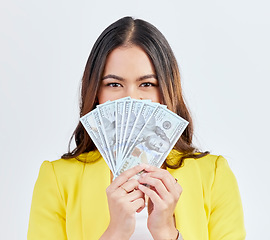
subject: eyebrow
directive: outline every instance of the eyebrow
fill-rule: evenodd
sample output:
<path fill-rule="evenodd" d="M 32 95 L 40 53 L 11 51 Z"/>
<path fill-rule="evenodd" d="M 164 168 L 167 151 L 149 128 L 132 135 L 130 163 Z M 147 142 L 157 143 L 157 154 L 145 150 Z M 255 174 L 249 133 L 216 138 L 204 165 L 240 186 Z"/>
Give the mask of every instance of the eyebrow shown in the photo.
<path fill-rule="evenodd" d="M 107 75 L 101 78 L 103 79 L 100 80 L 104 80 L 110 78 L 115 79 L 120 81 L 124 81 L 124 78 L 121 77 L 113 74 L 109 74 Z M 154 74 L 150 74 L 142 76 L 135 80 L 138 81 L 142 81 L 146 79 L 153 78 L 157 79 L 157 76 Z"/>
<path fill-rule="evenodd" d="M 104 80 L 110 78 L 122 81 L 125 79 L 121 77 L 116 75 L 110 74 L 109 74 L 107 75 L 101 78 L 103 79 L 100 80 Z"/>
<path fill-rule="evenodd" d="M 145 75 L 137 79 L 137 81 L 141 81 L 146 79 L 153 78 L 157 79 L 157 76 L 154 74 L 147 74 L 149 75 Z"/>

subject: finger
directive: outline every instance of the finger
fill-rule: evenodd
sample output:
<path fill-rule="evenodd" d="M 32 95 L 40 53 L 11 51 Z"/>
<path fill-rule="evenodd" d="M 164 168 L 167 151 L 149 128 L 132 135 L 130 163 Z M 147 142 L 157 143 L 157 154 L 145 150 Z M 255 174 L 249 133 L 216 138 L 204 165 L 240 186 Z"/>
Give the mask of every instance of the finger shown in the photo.
<path fill-rule="evenodd" d="M 143 194 L 143 198 L 144 202 L 143 206 L 139 208 L 136 212 L 139 213 L 146 207 L 146 201 L 144 193 L 141 194 Z M 139 191 L 140 191 L 140 190 L 139 189 Z"/>
<path fill-rule="evenodd" d="M 163 171 L 165 172 L 153 172 L 149 173 L 151 177 L 160 179 L 163 183 L 168 191 L 169 192 L 176 196 L 180 197 L 179 196 L 182 192 L 182 188 L 181 186 L 175 178 L 166 170 Z"/>
<path fill-rule="evenodd" d="M 155 191 L 141 184 L 139 185 L 138 186 L 139 190 L 140 190 L 146 195 L 150 198 L 154 205 L 156 204 L 160 204 L 162 201 L 161 199 Z"/>
<path fill-rule="evenodd" d="M 144 200 L 144 193 L 142 191 L 138 190 L 134 190 L 134 191 L 126 195 L 125 199 L 127 200 L 125 201 L 129 201 L 132 202 L 140 198 L 143 198 Z"/>
<path fill-rule="evenodd" d="M 151 177 L 149 174 L 143 174 L 143 176 L 142 176 L 138 179 L 139 183 L 144 184 L 150 185 L 150 186 L 154 187 L 158 194 L 162 199 L 166 199 L 169 193 L 167 189 L 164 185 L 162 181 L 160 179 Z"/>
<path fill-rule="evenodd" d="M 144 206 L 139 208 L 136 212 L 139 213 L 145 208 L 145 203 Z"/>
<path fill-rule="evenodd" d="M 136 189 L 139 184 L 138 180 L 132 179 L 129 180 L 120 186 L 120 188 L 124 189 L 127 193 L 131 192 L 135 189 Z"/>
<path fill-rule="evenodd" d="M 124 183 L 126 182 L 132 177 L 143 170 L 146 166 L 145 164 L 139 164 L 141 165 L 136 165 L 136 166 L 129 169 L 122 173 L 112 182 L 111 187 L 112 190 L 115 190 Z"/>
<path fill-rule="evenodd" d="M 155 168 L 156 167 L 150 167 L 152 168 L 147 168 L 147 172 L 149 170 L 151 171 L 144 175 L 148 175 L 154 178 L 160 179 L 163 183 L 169 192 L 175 193 L 176 191 L 177 195 L 182 192 L 182 189 L 180 185 L 176 180 L 167 170 Z"/>
<path fill-rule="evenodd" d="M 156 167 L 152 165 L 146 165 L 145 170 L 145 171 L 150 172 L 162 170 L 161 168 Z"/>
<path fill-rule="evenodd" d="M 137 199 L 132 202 L 131 207 L 132 211 L 136 212 L 139 211 L 139 210 L 144 208 L 145 204 L 145 202 L 143 198 L 138 198 L 140 199 Z"/>

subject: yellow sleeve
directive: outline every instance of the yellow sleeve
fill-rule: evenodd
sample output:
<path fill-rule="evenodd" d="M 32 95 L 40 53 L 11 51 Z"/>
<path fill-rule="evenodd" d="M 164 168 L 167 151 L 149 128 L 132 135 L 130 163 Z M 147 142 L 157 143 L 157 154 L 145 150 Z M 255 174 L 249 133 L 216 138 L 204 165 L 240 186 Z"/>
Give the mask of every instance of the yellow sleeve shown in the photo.
<path fill-rule="evenodd" d="M 41 166 L 38 178 L 35 185 L 33 195 L 29 223 L 27 239 L 30 240 L 62 240 L 67 239 L 65 225 L 66 225 L 65 212 L 64 202 L 62 197 L 59 191 L 58 184 L 54 170 L 52 162 L 45 161 Z"/>
<path fill-rule="evenodd" d="M 227 161 L 221 156 L 216 160 L 216 169 L 215 178 L 212 186 L 211 197 L 211 210 L 209 224 L 209 240 L 241 240 L 245 239 L 245 233 L 243 212 L 242 205 L 237 182 L 235 177 L 228 165 Z"/>

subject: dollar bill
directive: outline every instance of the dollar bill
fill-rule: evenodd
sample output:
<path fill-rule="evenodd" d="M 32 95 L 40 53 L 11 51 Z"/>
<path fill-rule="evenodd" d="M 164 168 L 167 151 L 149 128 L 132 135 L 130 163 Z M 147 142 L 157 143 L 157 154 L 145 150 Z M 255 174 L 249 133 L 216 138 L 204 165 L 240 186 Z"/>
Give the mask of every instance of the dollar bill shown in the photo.
<path fill-rule="evenodd" d="M 160 104 L 148 102 L 146 101 L 141 101 L 143 104 L 139 109 L 136 109 L 136 111 L 133 115 L 135 119 L 135 120 L 132 126 L 131 124 L 130 127 L 128 134 L 129 136 L 125 144 L 125 148 L 123 150 L 123 158 L 124 158 L 127 151 L 131 146 L 134 142 L 137 137 L 155 110 Z M 135 102 L 140 103 L 140 101 L 137 100 L 138 101 Z M 136 119 L 135 117 L 136 115 Z"/>
<path fill-rule="evenodd" d="M 134 142 L 129 148 L 127 153 L 120 167 L 117 169 L 116 176 L 120 175 L 121 173 L 130 168 L 141 163 L 145 163 L 156 166 L 156 167 L 160 167 L 182 133 L 188 124 L 188 122 L 174 113 L 168 110 L 161 106 L 158 106 L 152 114 L 136 138 Z"/>
<path fill-rule="evenodd" d="M 87 114 L 80 119 L 84 127 L 114 175 L 116 177 L 124 171 L 134 166 L 143 162 L 155 166 L 160 167 L 182 133 L 188 124 L 188 122 L 166 108 L 167 106 L 147 100 L 136 100 L 128 97 L 113 101 L 109 101 L 105 103 L 98 105 L 96 109 Z"/>
<path fill-rule="evenodd" d="M 120 160 L 121 162 L 121 145 L 123 129 L 122 127 L 124 122 L 125 122 L 124 116 L 126 116 L 122 113 L 124 113 L 125 102 L 128 100 L 132 100 L 131 99 L 130 97 L 126 97 L 115 101 L 116 115 L 116 166 Z M 118 162 L 118 158 L 119 160 Z"/>
<path fill-rule="evenodd" d="M 91 138 L 94 143 L 102 156 L 108 165 L 112 172 L 115 172 L 115 166 L 113 166 L 108 156 L 108 152 L 106 151 L 105 140 L 103 137 L 103 135 L 100 135 L 99 132 L 98 128 L 94 115 L 95 115 L 96 109 L 92 111 L 80 118 L 80 120 L 82 124 Z"/>
<path fill-rule="evenodd" d="M 107 148 L 108 155 L 111 160 L 113 165 L 117 164 L 116 163 L 116 125 L 115 123 L 116 119 L 115 102 L 111 101 L 109 101 L 105 103 L 97 106 L 97 110 L 100 122 L 101 122 L 101 126 Z"/>
<path fill-rule="evenodd" d="M 122 135 L 121 137 L 122 127 L 122 123 L 124 120 L 123 113 L 124 105 L 124 101 L 116 101 L 116 135 L 116 165 L 117 165 L 119 161 L 118 162 L 119 158 L 121 161 L 120 152 L 120 146 Z"/>
<path fill-rule="evenodd" d="M 124 103 L 122 118 L 122 123 L 121 128 L 120 139 L 119 150 L 120 154 L 119 157 L 121 160 L 122 156 L 122 153 L 124 148 L 126 137 L 127 129 L 126 131 L 127 125 L 127 121 L 129 114 L 131 106 L 132 100 L 126 100 Z"/>

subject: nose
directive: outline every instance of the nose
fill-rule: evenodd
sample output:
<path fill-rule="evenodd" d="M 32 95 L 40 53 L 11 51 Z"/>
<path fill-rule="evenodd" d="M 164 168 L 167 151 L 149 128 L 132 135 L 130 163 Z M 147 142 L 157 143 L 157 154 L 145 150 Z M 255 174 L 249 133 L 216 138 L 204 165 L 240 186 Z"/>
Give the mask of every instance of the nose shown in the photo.
<path fill-rule="evenodd" d="M 141 95 L 139 90 L 137 89 L 135 88 L 137 87 L 128 87 L 126 90 L 126 96 L 129 96 L 134 99 L 143 99 Z"/>

